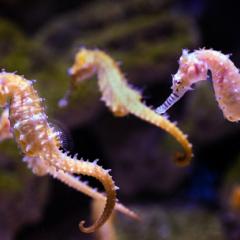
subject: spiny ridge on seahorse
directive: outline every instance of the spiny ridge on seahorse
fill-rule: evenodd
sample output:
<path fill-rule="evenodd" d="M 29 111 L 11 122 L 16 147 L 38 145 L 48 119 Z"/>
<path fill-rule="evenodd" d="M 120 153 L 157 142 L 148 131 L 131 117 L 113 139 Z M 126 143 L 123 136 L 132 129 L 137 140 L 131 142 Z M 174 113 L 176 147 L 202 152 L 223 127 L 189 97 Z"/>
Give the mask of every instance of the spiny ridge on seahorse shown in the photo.
<path fill-rule="evenodd" d="M 32 82 L 27 80 L 22 76 L 17 75 L 13 73 L 2 72 L 0 75 L 0 107 L 6 107 L 9 103 L 9 117 L 10 123 L 15 139 L 25 156 L 24 159 L 32 169 L 35 174 L 40 175 L 50 174 L 62 180 L 67 173 L 72 174 L 81 174 L 94 177 L 102 183 L 106 191 L 106 202 L 104 210 L 99 219 L 90 227 L 84 227 L 84 221 L 80 222 L 80 229 L 84 232 L 89 233 L 94 231 L 105 223 L 111 214 L 116 202 L 116 193 L 114 181 L 107 171 L 95 163 L 87 162 L 69 157 L 64 153 L 59 150 L 61 143 L 59 136 L 59 132 L 55 131 L 49 124 L 40 99 L 35 89 L 34 91 Z M 67 182 L 68 178 L 64 180 Z M 69 184 L 71 186 L 71 180 Z"/>
<path fill-rule="evenodd" d="M 102 99 L 116 116 L 124 116 L 131 113 L 142 119 L 155 125 L 163 129 L 172 135 L 183 147 L 185 152 L 184 155 L 180 154 L 176 155 L 176 162 L 180 165 L 185 165 L 189 163 L 192 157 L 192 146 L 188 141 L 186 135 L 183 134 L 182 131 L 164 117 L 159 115 L 141 102 L 142 97 L 140 93 L 129 86 L 119 67 L 111 57 L 102 51 L 98 50 L 89 50 L 82 47 L 76 55 L 74 64 L 69 70 L 69 74 L 73 77 L 69 88 L 64 98 L 60 100 L 59 105 L 64 107 L 67 103 L 72 90 L 82 81 L 92 76 L 96 73 L 98 77 L 98 82 L 102 95 Z"/>

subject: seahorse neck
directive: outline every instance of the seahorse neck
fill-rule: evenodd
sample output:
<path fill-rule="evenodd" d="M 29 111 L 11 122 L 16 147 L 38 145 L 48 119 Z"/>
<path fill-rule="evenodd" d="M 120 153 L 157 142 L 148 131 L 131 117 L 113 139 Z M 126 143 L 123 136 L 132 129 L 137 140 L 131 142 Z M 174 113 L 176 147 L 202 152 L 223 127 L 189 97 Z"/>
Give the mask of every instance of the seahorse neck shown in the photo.
<path fill-rule="evenodd" d="M 229 58 L 228 55 L 225 55 L 217 51 L 211 50 L 200 50 L 196 52 L 200 60 L 204 61 L 208 66 L 212 73 L 212 78 L 216 99 L 226 118 L 230 121 L 238 121 L 240 117 L 240 112 L 238 103 L 240 99 L 240 91 L 239 87 L 240 79 L 239 71 L 237 68 Z"/>
<path fill-rule="evenodd" d="M 238 74 L 238 70 L 229 58 L 229 56 L 227 55 L 225 55 L 220 52 L 213 50 L 199 50 L 195 52 L 195 53 L 198 59 L 202 61 L 207 64 L 208 69 L 211 71 L 212 75 L 213 81 L 221 81 L 221 78 L 224 77 L 232 76 Z"/>
<path fill-rule="evenodd" d="M 116 63 L 107 55 L 104 52 L 100 51 L 95 51 L 95 61 L 97 68 L 97 74 L 100 80 L 101 78 L 102 80 L 103 76 L 106 81 L 108 80 L 108 84 L 112 85 L 113 84 L 118 83 L 116 84 L 121 84 L 122 81 L 123 83 L 123 77 L 121 72 L 120 72 L 118 67 Z"/>

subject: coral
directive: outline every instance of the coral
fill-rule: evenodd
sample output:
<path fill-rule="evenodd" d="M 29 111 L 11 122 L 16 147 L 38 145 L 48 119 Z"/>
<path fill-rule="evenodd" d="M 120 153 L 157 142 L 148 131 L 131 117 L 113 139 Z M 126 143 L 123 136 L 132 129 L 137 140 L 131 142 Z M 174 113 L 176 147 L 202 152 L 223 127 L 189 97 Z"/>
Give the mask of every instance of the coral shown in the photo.
<path fill-rule="evenodd" d="M 72 158 L 58 149 L 61 145 L 59 136 L 59 132 L 55 131 L 49 124 L 40 100 L 32 85 L 33 83 L 18 75 L 11 73 L 2 72 L 0 76 L 0 106 L 5 107 L 10 98 L 10 114 L 9 118 L 15 139 L 25 156 L 24 159 L 35 174 L 40 176 L 48 174 L 52 175 L 57 178 L 68 183 L 67 179 L 65 175 L 76 173 L 94 177 L 98 179 L 104 185 L 107 195 L 106 205 L 100 218 L 90 227 L 84 227 L 84 220 L 80 224 L 80 229 L 85 232 L 92 232 L 103 224 L 108 218 L 110 216 L 115 204 L 116 196 L 114 183 L 107 170 L 103 169 L 95 163 L 85 162 L 82 160 L 78 161 L 76 157 Z"/>
<path fill-rule="evenodd" d="M 128 85 L 125 78 L 115 62 L 110 56 L 99 50 L 89 50 L 82 47 L 76 55 L 74 65 L 68 70 L 73 79 L 67 92 L 64 98 L 60 100 L 59 105 L 64 106 L 67 104 L 69 96 L 76 85 L 95 74 L 97 74 L 99 86 L 102 93 L 102 99 L 116 116 L 125 116 L 130 113 L 158 127 L 162 128 L 169 133 L 183 146 L 185 153 L 184 155 L 177 154 L 176 161 L 179 165 L 184 165 L 188 164 L 192 156 L 192 148 L 185 135 L 172 123 L 165 118 L 156 114 L 154 111 L 141 102 L 142 97 L 140 93 L 132 88 Z"/>

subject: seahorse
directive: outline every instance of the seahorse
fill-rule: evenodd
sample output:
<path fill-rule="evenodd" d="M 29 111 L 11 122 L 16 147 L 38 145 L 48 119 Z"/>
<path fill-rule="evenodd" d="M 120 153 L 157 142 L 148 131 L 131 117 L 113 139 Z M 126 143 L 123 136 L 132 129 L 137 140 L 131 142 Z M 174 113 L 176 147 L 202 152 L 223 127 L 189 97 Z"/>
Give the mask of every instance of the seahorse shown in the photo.
<path fill-rule="evenodd" d="M 48 173 L 49 173 L 53 176 L 67 185 L 75 189 L 96 200 L 97 201 L 106 201 L 106 197 L 102 194 L 97 191 L 86 184 L 86 182 L 82 182 L 79 177 L 76 177 L 68 173 L 61 171 L 56 172 L 56 169 L 50 168 L 52 169 L 48 169 Z M 13 136 L 10 124 L 9 115 L 9 109 L 10 108 L 6 107 L 0 116 L 0 142 L 6 139 L 14 138 L 13 137 Z M 140 220 L 140 217 L 134 212 L 127 208 L 123 205 L 121 203 L 117 202 L 115 205 L 115 210 L 116 210 L 136 220 Z M 23 160 L 28 162 L 30 168 L 35 172 L 35 168 L 39 169 L 39 160 L 30 159 L 29 162 L 27 158 L 23 158 L 25 159 Z M 99 162 L 95 159 L 95 163 Z M 119 188 L 115 186 L 116 189 Z"/>
<path fill-rule="evenodd" d="M 176 127 L 174 123 L 168 121 L 165 117 L 158 115 L 155 111 L 148 107 L 141 101 L 142 97 L 140 93 L 129 86 L 124 76 L 118 66 L 112 58 L 101 50 L 90 50 L 82 47 L 77 53 L 75 57 L 75 61 L 73 65 L 69 70 L 69 74 L 72 78 L 72 80 L 64 98 L 59 101 L 59 105 L 63 107 L 68 103 L 68 99 L 75 87 L 84 80 L 89 78 L 95 74 L 97 74 L 99 87 L 102 94 L 102 99 L 110 109 L 116 116 L 125 116 L 130 113 L 154 125 L 163 129 L 169 133 L 183 146 L 185 153 L 181 154 L 177 153 L 176 157 L 176 161 L 179 165 L 183 166 L 188 164 L 192 157 L 192 146 L 187 139 L 186 135 L 184 135 L 180 129 Z"/>
<path fill-rule="evenodd" d="M 192 85 L 200 81 L 208 79 L 208 71 L 211 71 L 213 85 L 216 99 L 220 108 L 222 111 L 225 118 L 232 122 L 239 121 L 240 119 L 240 110 L 239 106 L 240 98 L 240 76 L 239 71 L 233 63 L 229 58 L 229 55 L 225 55 L 220 52 L 213 50 L 201 49 L 191 52 L 190 54 L 187 50 L 183 50 L 182 56 L 180 57 L 179 64 L 179 68 L 177 72 L 173 77 L 172 86 L 172 92 L 165 102 L 161 106 L 156 109 L 156 112 L 160 114 L 164 113 L 176 102 L 189 90 L 192 89 Z"/>
<path fill-rule="evenodd" d="M 24 155 L 24 159 L 35 174 L 41 176 L 50 174 L 74 188 L 84 192 L 94 198 L 104 200 L 106 198 L 99 193 L 95 192 L 88 186 L 83 187 L 73 176 L 73 174 L 81 174 L 94 177 L 100 181 L 103 185 L 107 194 L 105 207 L 103 213 L 95 223 L 88 227 L 84 226 L 85 221 L 81 221 L 79 225 L 81 231 L 88 233 L 92 232 L 104 224 L 111 214 L 116 202 L 116 191 L 114 182 L 108 171 L 97 165 L 97 162 L 87 162 L 82 159 L 79 160 L 75 157 L 70 157 L 59 149 L 61 145 L 59 135 L 60 133 L 54 130 L 47 121 L 47 116 L 42 105 L 42 99 L 38 96 L 37 92 L 33 87 L 33 82 L 28 80 L 21 76 L 3 71 L 0 74 L 0 108 L 9 107 L 9 119 L 12 132 L 17 143 Z M 118 205 L 118 210 L 135 215 L 126 209 L 122 205 Z"/>

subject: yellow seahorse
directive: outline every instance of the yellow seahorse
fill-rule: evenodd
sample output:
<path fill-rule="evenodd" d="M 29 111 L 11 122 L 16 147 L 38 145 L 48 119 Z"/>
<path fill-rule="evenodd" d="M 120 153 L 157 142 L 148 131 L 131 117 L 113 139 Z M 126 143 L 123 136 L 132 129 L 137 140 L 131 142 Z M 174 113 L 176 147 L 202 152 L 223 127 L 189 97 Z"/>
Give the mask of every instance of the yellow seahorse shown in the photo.
<path fill-rule="evenodd" d="M 111 214 L 116 202 L 116 188 L 113 180 L 108 171 L 97 165 L 97 162 L 86 162 L 82 159 L 78 160 L 76 157 L 72 158 L 66 154 L 59 150 L 61 143 L 59 136 L 60 133 L 54 130 L 49 124 L 41 102 L 42 101 L 33 87 L 31 81 L 27 80 L 23 77 L 12 73 L 3 72 L 0 73 L 0 108 L 9 107 L 9 118 L 11 130 L 17 143 L 24 154 L 24 159 L 35 174 L 40 176 L 50 174 L 68 185 L 96 199 L 106 200 L 104 211 L 97 221 L 93 225 L 88 227 L 84 227 L 84 221 L 81 221 L 79 225 L 81 231 L 88 233 L 92 232 L 104 224 Z M 76 179 L 72 174 L 81 174 L 93 177 L 99 180 L 103 185 L 107 195 L 106 197 L 95 191 Z M 135 214 L 120 204 L 116 204 L 116 209 L 133 217 L 137 217 Z"/>
<path fill-rule="evenodd" d="M 208 70 L 212 71 L 211 72 L 213 85 L 215 93 L 216 99 L 225 117 L 230 121 L 234 122 L 240 120 L 240 110 L 239 106 L 240 98 L 240 77 L 239 70 L 235 66 L 231 60 L 229 59 L 229 55 L 225 55 L 220 52 L 213 50 L 201 49 L 191 52 L 190 54 L 187 50 L 183 50 L 182 56 L 180 57 L 179 64 L 179 68 L 177 72 L 173 77 L 172 93 L 164 103 L 159 107 L 155 110 L 160 114 L 165 112 L 177 101 L 189 90 L 191 89 L 193 84 L 198 82 L 204 80 L 208 79 Z"/>
<path fill-rule="evenodd" d="M 82 81 L 97 73 L 99 86 L 102 93 L 102 99 L 116 116 L 124 116 L 130 113 L 134 114 L 134 115 L 163 129 L 169 133 L 183 146 L 185 153 L 184 155 L 178 153 L 176 157 L 176 162 L 182 166 L 188 164 L 192 157 L 192 145 L 188 142 L 187 138 L 175 124 L 168 121 L 165 117 L 161 116 L 141 102 L 142 97 L 140 93 L 129 86 L 115 61 L 108 55 L 102 51 L 98 50 L 90 50 L 82 47 L 76 55 L 74 65 L 69 69 L 69 73 L 72 77 L 72 80 L 64 98 L 59 101 L 59 106 L 65 106 L 67 103 L 72 90 Z"/>

